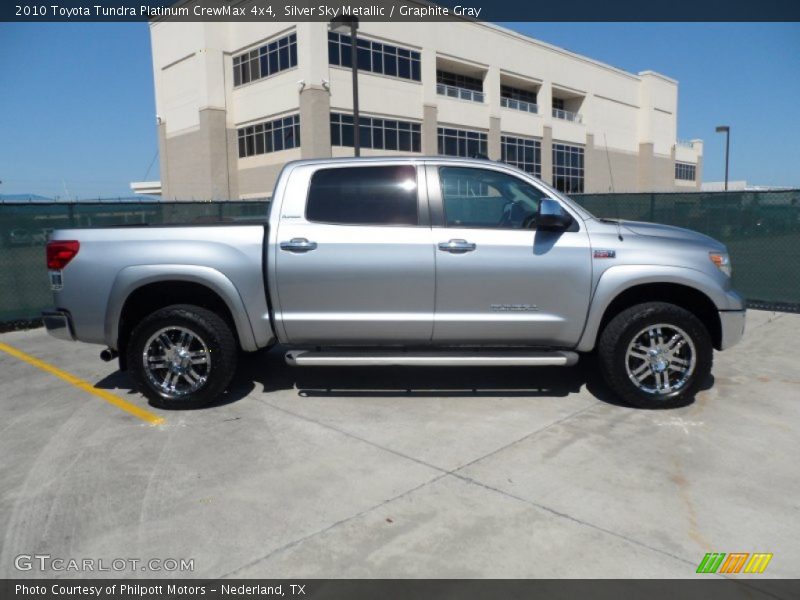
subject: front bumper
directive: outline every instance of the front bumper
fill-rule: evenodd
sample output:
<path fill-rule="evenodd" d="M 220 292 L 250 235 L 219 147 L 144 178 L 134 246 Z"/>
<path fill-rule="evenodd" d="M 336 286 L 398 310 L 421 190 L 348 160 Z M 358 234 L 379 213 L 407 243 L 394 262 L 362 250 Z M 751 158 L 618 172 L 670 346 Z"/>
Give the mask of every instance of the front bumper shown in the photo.
<path fill-rule="evenodd" d="M 719 311 L 721 330 L 720 350 L 725 350 L 733 346 L 739 342 L 743 336 L 745 327 L 746 310 L 735 310 L 731 311 Z"/>
<path fill-rule="evenodd" d="M 51 336 L 68 341 L 75 341 L 74 331 L 72 326 L 70 314 L 66 311 L 60 310 L 46 310 L 42 312 L 42 320 L 47 331 Z"/>

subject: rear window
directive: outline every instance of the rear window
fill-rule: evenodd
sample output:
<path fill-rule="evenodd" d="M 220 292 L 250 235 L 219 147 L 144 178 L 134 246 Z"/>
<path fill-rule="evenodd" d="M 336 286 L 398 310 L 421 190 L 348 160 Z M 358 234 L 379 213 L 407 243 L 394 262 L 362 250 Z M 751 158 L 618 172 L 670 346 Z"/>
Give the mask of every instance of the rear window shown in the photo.
<path fill-rule="evenodd" d="M 418 224 L 418 209 L 416 167 L 409 165 L 352 167 L 319 170 L 312 176 L 307 203 L 306 218 L 310 221 L 338 224 L 363 225 L 397 225 L 414 226 Z"/>

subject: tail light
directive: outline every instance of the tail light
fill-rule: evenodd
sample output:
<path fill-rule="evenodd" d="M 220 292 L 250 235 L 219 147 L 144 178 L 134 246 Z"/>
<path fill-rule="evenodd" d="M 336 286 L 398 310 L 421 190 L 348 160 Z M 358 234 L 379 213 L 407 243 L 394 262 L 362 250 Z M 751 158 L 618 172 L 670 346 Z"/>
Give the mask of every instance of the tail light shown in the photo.
<path fill-rule="evenodd" d="M 80 242 L 73 240 L 57 240 L 48 242 L 46 249 L 47 267 L 50 270 L 62 270 L 77 254 L 80 247 Z"/>

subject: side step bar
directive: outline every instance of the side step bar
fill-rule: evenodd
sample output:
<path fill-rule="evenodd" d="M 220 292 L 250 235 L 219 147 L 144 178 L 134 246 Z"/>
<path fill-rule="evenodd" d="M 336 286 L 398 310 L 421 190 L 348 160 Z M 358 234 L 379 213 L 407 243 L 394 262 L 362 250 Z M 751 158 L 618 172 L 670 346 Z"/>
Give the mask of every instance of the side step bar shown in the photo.
<path fill-rule="evenodd" d="M 578 354 L 570 351 L 537 352 L 513 350 L 482 351 L 476 350 L 449 350 L 437 352 L 425 351 L 420 352 L 384 351 L 376 352 L 341 350 L 289 350 L 285 356 L 286 363 L 292 366 L 571 366 L 578 362 Z"/>

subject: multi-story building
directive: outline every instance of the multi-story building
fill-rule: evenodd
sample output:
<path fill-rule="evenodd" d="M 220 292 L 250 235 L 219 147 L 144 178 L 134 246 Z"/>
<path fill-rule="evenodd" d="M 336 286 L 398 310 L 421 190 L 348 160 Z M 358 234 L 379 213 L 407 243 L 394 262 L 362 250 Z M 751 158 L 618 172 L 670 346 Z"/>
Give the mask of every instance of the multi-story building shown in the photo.
<path fill-rule="evenodd" d="M 361 22 L 358 34 L 360 133 L 362 155 L 409 154 L 474 156 L 480 154 L 516 165 L 569 193 L 683 190 L 699 189 L 702 164 L 702 141 L 680 142 L 677 138 L 677 81 L 648 70 L 636 75 L 488 23 L 457 21 L 422 23 Z M 302 158 L 352 155 L 354 145 L 351 40 L 320 22 L 285 23 L 255 22 L 186 23 L 163 20 L 150 23 L 158 120 L 162 195 L 166 199 L 231 199 L 269 196 L 278 172 L 287 161 Z"/>

